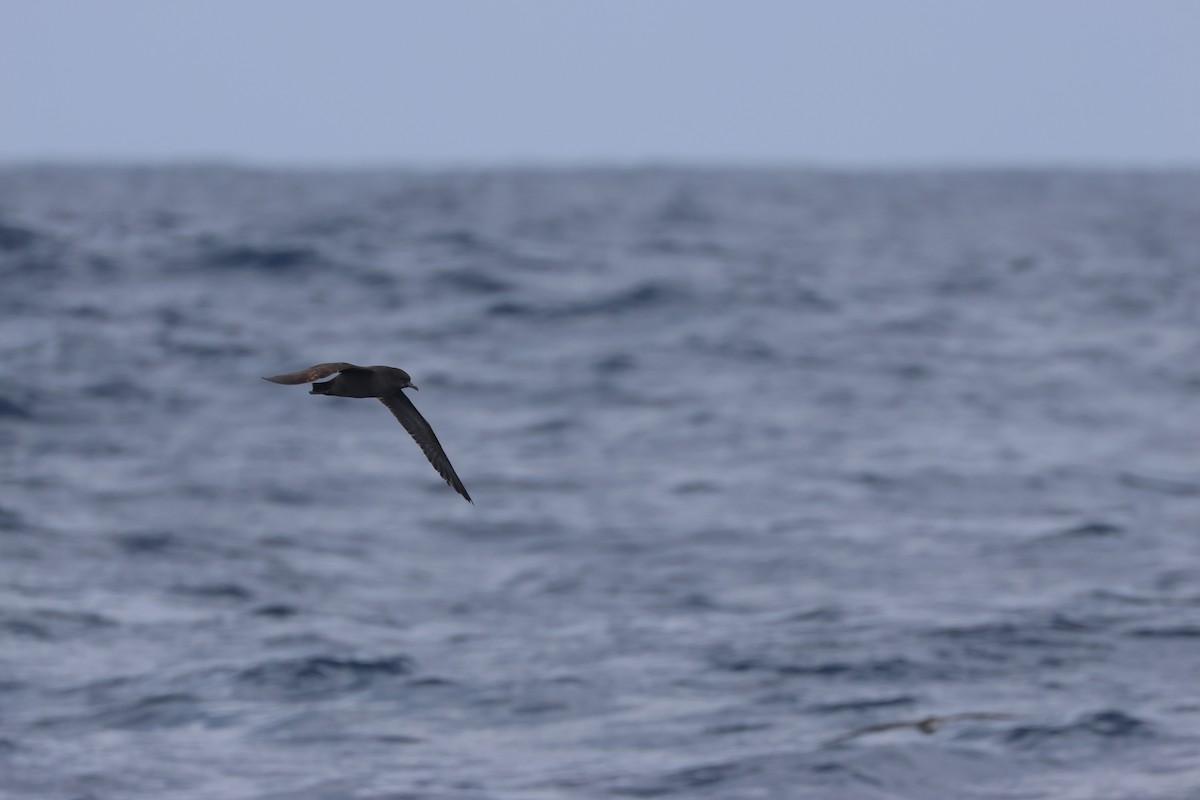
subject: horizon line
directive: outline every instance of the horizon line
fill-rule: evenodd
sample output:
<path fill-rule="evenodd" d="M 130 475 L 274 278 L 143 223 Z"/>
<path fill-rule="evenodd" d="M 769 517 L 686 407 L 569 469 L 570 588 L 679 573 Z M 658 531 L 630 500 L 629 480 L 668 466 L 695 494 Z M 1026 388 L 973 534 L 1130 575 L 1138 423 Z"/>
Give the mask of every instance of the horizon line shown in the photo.
<path fill-rule="evenodd" d="M 736 171 L 881 172 L 1049 172 L 1188 172 L 1200 170 L 1200 159 L 984 158 L 904 159 L 830 159 L 785 157 L 573 157 L 449 158 L 269 159 L 251 157 L 190 155 L 133 157 L 56 155 L 10 157 L 0 156 L 0 169 L 74 168 L 85 169 L 218 169 L 275 172 L 458 172 L 475 171 L 508 172 L 627 171 Z"/>

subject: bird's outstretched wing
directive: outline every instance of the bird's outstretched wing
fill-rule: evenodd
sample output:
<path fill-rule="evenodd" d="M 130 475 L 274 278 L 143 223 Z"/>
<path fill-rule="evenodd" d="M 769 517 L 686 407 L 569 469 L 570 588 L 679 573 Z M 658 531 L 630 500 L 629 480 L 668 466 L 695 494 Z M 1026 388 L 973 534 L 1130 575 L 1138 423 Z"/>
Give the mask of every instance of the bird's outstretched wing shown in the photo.
<path fill-rule="evenodd" d="M 908 728 L 916 728 L 921 721 L 902 721 L 898 722 L 882 723 L 863 727 L 837 737 L 829 741 L 830 744 L 840 743 L 863 736 L 895 729 Z"/>
<path fill-rule="evenodd" d="M 469 502 L 473 503 L 469 494 L 455 472 L 432 428 L 408 397 L 401 392 L 396 392 L 379 398 L 417 443 L 435 469 L 446 481 L 453 488 Z"/>
<path fill-rule="evenodd" d="M 334 362 L 315 365 L 304 370 L 267 377 L 263 379 L 276 383 L 292 385 L 313 382 L 338 372 L 365 369 L 352 364 L 341 362 Z"/>
<path fill-rule="evenodd" d="M 940 718 L 943 721 L 972 720 L 1010 720 L 1017 719 L 1017 715 L 1009 713 L 977 712 L 964 712 L 945 716 Z"/>

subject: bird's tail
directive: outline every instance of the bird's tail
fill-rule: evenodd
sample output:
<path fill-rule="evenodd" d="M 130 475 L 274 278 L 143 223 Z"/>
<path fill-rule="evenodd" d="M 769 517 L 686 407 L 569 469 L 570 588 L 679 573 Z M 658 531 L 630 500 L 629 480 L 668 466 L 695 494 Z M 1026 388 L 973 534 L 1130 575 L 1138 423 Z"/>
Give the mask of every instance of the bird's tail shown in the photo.
<path fill-rule="evenodd" d="M 315 383 L 311 384 L 310 394 L 318 394 L 323 395 L 328 393 L 328 388 L 334 381 L 324 381 L 326 382 Z"/>

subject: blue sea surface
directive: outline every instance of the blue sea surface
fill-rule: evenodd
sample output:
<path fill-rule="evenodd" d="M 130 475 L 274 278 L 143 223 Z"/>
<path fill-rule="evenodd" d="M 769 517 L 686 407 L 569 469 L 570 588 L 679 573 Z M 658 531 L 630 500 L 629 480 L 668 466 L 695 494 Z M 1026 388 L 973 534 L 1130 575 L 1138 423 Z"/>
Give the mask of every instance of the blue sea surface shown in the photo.
<path fill-rule="evenodd" d="M 646 797 L 853 800 L 1186 800 L 1200 793 L 1200 172 L 847 172 L 698 169 L 423 171 L 270 171 L 217 167 L 22 167 L 0 169 L 0 796 L 13 800 L 537 800 Z M 413 393 L 475 501 L 468 505 L 445 484 L 383 406 L 260 381 L 325 360 L 402 366 L 422 390 Z"/>

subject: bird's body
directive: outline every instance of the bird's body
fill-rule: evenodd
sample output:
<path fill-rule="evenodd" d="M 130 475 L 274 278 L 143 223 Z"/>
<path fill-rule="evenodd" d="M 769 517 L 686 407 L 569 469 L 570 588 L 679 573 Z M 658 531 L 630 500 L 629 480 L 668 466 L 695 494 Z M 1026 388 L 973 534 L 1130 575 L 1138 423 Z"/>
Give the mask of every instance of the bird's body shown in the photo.
<path fill-rule="evenodd" d="M 383 365 L 363 367 L 343 362 L 330 362 L 316 365 L 304 370 L 264 378 L 271 382 L 292 385 L 312 382 L 310 394 L 357 398 L 378 398 L 392 413 L 417 443 L 437 472 L 460 494 L 469 502 L 473 502 L 454 470 L 431 427 L 403 392 L 405 388 L 417 389 L 407 372 L 397 368 Z M 317 383 L 320 379 L 338 373 L 332 380 Z"/>
<path fill-rule="evenodd" d="M 354 398 L 381 398 L 390 394 L 398 393 L 404 388 L 412 387 L 409 374 L 400 369 L 386 366 L 373 366 L 364 368 L 345 369 L 332 380 L 321 383 L 313 383 L 309 393 Z"/>

